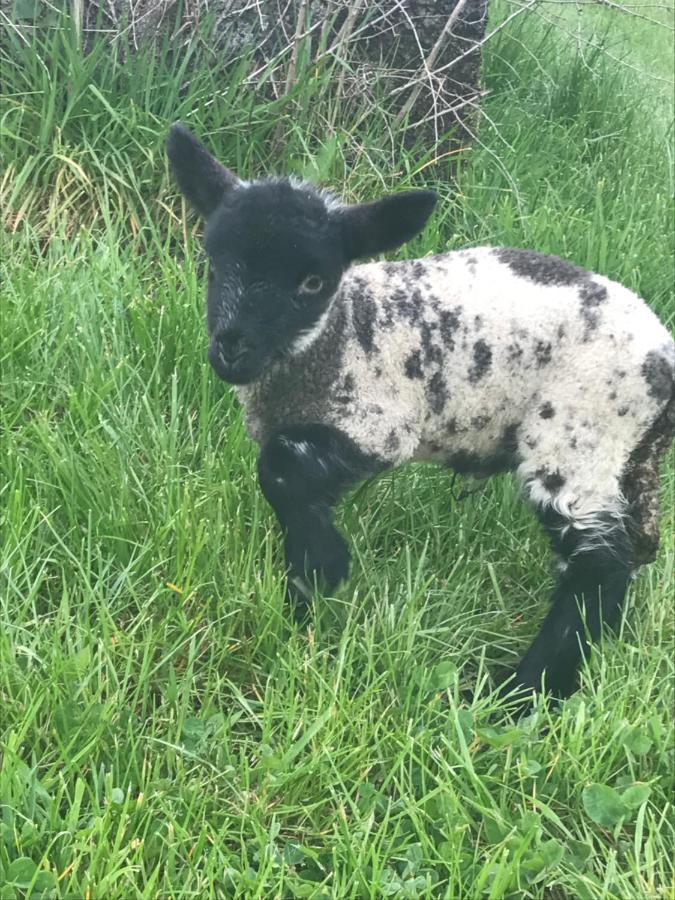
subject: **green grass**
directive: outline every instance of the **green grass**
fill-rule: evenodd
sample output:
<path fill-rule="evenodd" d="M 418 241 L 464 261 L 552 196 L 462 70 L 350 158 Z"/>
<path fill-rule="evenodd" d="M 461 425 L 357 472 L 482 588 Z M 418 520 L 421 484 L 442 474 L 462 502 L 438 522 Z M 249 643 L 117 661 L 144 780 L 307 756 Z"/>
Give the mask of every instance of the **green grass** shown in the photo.
<path fill-rule="evenodd" d="M 403 252 L 417 254 L 485 242 L 553 251 L 628 284 L 672 326 L 672 150 L 665 104 L 645 102 L 645 86 L 626 68 L 523 16 L 485 51 L 486 122 L 453 181 L 385 138 L 383 118 L 344 117 L 332 128 L 328 75 L 301 72 L 295 94 L 279 105 L 261 103 L 230 71 L 213 103 L 214 73 L 202 70 L 180 98 L 181 59 L 119 64 L 102 50 L 80 59 L 67 30 L 29 47 L 14 43 L 3 73 L 6 87 L 2 325 L 2 406 L 0 600 L 0 897 L 152 897 L 667 898 L 673 892 L 673 619 L 675 480 L 672 452 L 664 469 L 662 550 L 633 586 L 618 637 L 594 651 L 574 698 L 514 724 L 492 693 L 495 672 L 522 654 L 544 614 L 552 581 L 545 540 L 509 477 L 494 478 L 479 494 L 455 503 L 446 472 L 410 466 L 355 491 L 338 515 L 354 546 L 353 578 L 337 597 L 318 600 L 311 628 L 297 628 L 284 610 L 280 534 L 255 482 L 255 453 L 229 389 L 215 379 L 204 358 L 203 273 L 193 221 L 185 222 L 165 168 L 163 141 L 168 122 L 183 117 L 245 176 L 274 169 L 314 173 L 352 197 L 368 198 L 388 188 L 432 182 L 442 197 L 431 227 Z"/>

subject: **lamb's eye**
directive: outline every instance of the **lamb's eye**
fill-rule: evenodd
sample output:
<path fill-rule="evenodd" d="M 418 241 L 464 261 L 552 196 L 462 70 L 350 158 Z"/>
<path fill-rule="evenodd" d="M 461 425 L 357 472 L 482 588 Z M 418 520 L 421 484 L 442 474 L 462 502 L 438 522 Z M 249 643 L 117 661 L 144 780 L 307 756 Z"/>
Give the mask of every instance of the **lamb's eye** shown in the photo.
<path fill-rule="evenodd" d="M 317 275 L 308 275 L 301 283 L 298 289 L 298 293 L 313 294 L 319 293 L 323 286 L 323 280 Z"/>

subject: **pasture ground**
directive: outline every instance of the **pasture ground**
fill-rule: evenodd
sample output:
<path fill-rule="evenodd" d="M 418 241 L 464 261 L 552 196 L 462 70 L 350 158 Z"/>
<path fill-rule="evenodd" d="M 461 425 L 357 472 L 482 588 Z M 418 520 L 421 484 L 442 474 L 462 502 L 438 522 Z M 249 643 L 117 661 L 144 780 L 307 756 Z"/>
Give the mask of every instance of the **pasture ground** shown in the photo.
<path fill-rule="evenodd" d="M 484 50 L 485 119 L 453 182 L 395 146 L 378 118 L 327 125 L 321 76 L 301 78 L 287 106 L 271 108 L 236 82 L 215 84 L 208 70 L 187 79 L 175 57 L 115 65 L 103 49 L 82 59 L 67 28 L 39 44 L 8 38 L 3 182 L 2 406 L 0 600 L 0 898 L 421 898 L 664 898 L 673 896 L 673 780 L 675 477 L 672 452 L 664 468 L 662 550 L 632 587 L 618 637 L 592 653 L 578 693 L 562 706 L 513 723 L 492 692 L 492 674 L 522 654 L 545 612 L 552 579 L 546 541 L 509 476 L 498 477 L 461 503 L 452 499 L 448 472 L 415 466 L 387 475 L 349 495 L 338 512 L 354 548 L 353 578 L 335 597 L 318 600 L 312 627 L 297 628 L 284 610 L 280 534 L 255 480 L 255 455 L 228 387 L 218 382 L 205 361 L 202 302 L 205 275 L 193 219 L 186 219 L 166 174 L 163 141 L 169 121 L 182 117 L 243 174 L 293 171 L 319 178 L 354 199 L 409 185 L 432 184 L 442 197 L 429 229 L 401 253 L 416 255 L 483 243 L 523 246 L 556 253 L 635 288 L 672 327 L 672 33 L 608 7 L 545 4 L 505 28 Z M 641 10 L 672 24 L 672 14 L 646 5 Z M 499 0 L 493 22 L 510 11 Z"/>

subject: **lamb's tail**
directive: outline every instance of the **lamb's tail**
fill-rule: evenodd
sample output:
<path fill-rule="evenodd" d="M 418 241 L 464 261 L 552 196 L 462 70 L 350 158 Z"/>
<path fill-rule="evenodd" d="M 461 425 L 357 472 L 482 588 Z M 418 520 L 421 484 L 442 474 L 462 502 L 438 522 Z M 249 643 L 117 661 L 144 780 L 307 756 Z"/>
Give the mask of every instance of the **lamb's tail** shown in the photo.
<path fill-rule="evenodd" d="M 633 559 L 636 566 L 652 562 L 655 558 L 659 543 L 659 473 L 661 461 L 671 445 L 675 436 L 675 341 L 664 347 L 666 352 L 648 355 L 643 372 L 649 383 L 652 396 L 656 396 L 663 402 L 660 411 L 631 454 L 623 474 L 621 486 L 626 503 L 628 531 L 633 545 Z"/>
<path fill-rule="evenodd" d="M 665 401 L 664 407 L 654 423 L 655 427 L 660 424 L 660 429 L 665 439 L 670 439 L 664 446 L 664 453 L 672 441 L 675 434 L 675 341 L 671 341 L 665 346 L 661 355 L 663 380 L 664 381 L 663 390 Z"/>

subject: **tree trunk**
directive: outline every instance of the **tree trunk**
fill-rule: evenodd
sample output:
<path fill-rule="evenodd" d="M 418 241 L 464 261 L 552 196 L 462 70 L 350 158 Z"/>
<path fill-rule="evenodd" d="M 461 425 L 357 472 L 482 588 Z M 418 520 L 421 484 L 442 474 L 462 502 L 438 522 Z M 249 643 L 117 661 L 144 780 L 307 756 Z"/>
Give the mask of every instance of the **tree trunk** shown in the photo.
<path fill-rule="evenodd" d="M 177 27 L 179 35 L 191 35 L 207 14 L 214 18 L 209 45 L 217 50 L 225 68 L 237 57 L 252 51 L 257 71 L 267 67 L 273 74 L 266 88 L 279 94 L 289 91 L 305 69 L 325 54 L 330 59 L 339 58 L 342 65 L 336 68 L 336 89 L 343 92 L 345 101 L 382 103 L 384 95 L 392 126 L 405 130 L 406 144 L 434 142 L 454 129 L 455 138 L 465 139 L 475 116 L 480 93 L 480 42 L 485 34 L 488 0 L 352 0 L 348 3 L 325 0 L 200 0 L 186 3 L 179 23 L 174 22 L 174 0 L 108 0 L 84 0 L 84 32 L 89 42 L 100 26 L 101 16 L 108 16 L 115 31 L 128 27 L 132 45 L 138 47 L 161 36 L 166 28 Z"/>
<path fill-rule="evenodd" d="M 63 5 L 75 16 L 83 47 L 89 50 L 96 40 L 113 41 L 117 53 L 132 53 L 151 44 L 159 46 L 164 37 L 171 35 L 171 52 L 176 53 L 199 33 L 207 42 L 193 56 L 191 65 L 221 66 L 224 71 L 244 55 L 251 56 L 250 82 L 274 99 L 291 92 L 298 80 L 332 64 L 334 70 L 329 90 L 340 111 L 375 109 L 386 116 L 389 130 L 404 133 L 406 145 L 421 144 L 429 151 L 445 135 L 463 141 L 470 135 L 480 95 L 480 43 L 485 35 L 487 0 L 240 0 L 184 0 L 180 7 L 175 0 L 81 0 Z M 12 5 L 11 17 L 19 24 L 42 28 L 54 23 L 55 5 L 44 0 L 0 0 L 0 6 Z"/>

